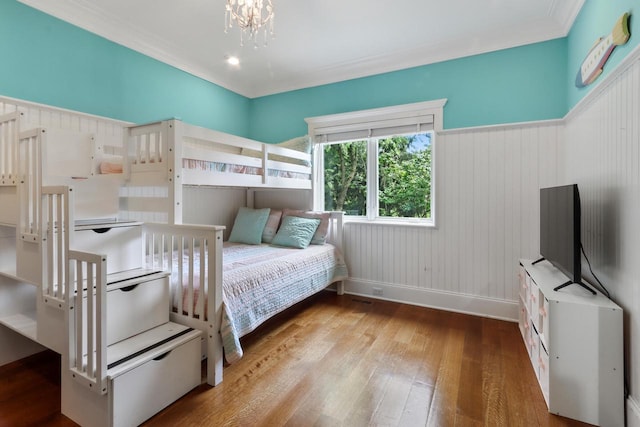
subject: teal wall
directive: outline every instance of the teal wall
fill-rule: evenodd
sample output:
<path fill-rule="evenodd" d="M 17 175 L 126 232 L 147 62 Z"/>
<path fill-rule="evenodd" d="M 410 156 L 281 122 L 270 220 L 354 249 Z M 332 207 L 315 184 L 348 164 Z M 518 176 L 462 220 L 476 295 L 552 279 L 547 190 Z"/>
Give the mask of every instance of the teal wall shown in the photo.
<path fill-rule="evenodd" d="M 640 14 L 640 6 L 637 0 L 586 0 L 568 36 L 568 74 L 566 84 L 568 88 L 568 109 L 574 107 L 592 88 L 615 68 L 640 42 Z M 591 85 L 583 88 L 576 88 L 575 83 L 576 74 L 582 62 L 593 45 L 599 38 L 610 34 L 615 22 L 625 12 L 630 12 L 631 16 L 629 23 L 631 36 L 626 45 L 616 47 L 604 68 L 603 74 Z"/>
<path fill-rule="evenodd" d="M 566 113 L 566 63 L 567 47 L 566 38 L 545 42 L 362 78 L 258 98 L 252 100 L 250 134 L 252 138 L 270 142 L 276 142 L 307 133 L 304 118 L 321 115 L 445 98 L 449 100 L 445 108 L 444 128 L 454 128 L 560 118 Z"/>
<path fill-rule="evenodd" d="M 587 0 L 575 22 L 568 37 L 530 45 L 382 74 L 253 99 L 249 99 L 42 13 L 13 0 L 0 0 L 0 49 L 3 59 L 0 65 L 0 94 L 21 99 L 138 123 L 176 116 L 187 122 L 268 142 L 277 142 L 307 133 L 305 117 L 447 98 L 444 125 L 446 129 L 507 123 L 561 118 L 594 87 L 577 89 L 574 83 L 577 70 L 595 40 L 609 33 L 616 19 L 625 11 L 631 12 L 631 38 L 627 45 L 617 48 L 605 68 L 605 76 L 639 44 L 640 19 L 634 17 L 639 8 L 634 0 Z"/>
<path fill-rule="evenodd" d="M 177 116 L 187 122 L 243 136 L 248 136 L 250 100 L 242 96 L 64 22 L 12 0 L 0 0 L 0 50 L 2 57 L 0 64 L 0 94 L 7 96 L 137 123 L 142 123 Z"/>

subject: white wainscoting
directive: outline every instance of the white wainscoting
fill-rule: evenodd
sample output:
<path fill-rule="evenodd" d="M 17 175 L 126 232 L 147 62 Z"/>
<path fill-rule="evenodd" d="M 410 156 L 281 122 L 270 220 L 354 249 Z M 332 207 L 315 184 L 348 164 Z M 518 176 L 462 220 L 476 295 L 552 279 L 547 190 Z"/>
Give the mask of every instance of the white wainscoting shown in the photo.
<path fill-rule="evenodd" d="M 351 276 L 347 284 L 347 292 L 372 296 L 376 287 L 382 290 L 382 297 L 405 302 L 486 316 L 517 320 L 517 272 L 518 258 L 538 258 L 539 228 L 539 188 L 558 183 L 558 145 L 564 129 L 560 121 L 537 123 L 446 131 L 438 134 L 436 144 L 436 184 L 437 228 L 352 222 L 345 224 L 345 253 Z"/>
<path fill-rule="evenodd" d="M 582 241 L 595 273 L 609 290 L 613 298 L 624 310 L 626 376 L 629 383 L 631 395 L 627 402 L 627 421 L 629 426 L 640 426 L 640 321 L 640 68 L 639 55 L 636 51 L 618 71 L 615 76 L 603 82 L 592 95 L 573 110 L 566 120 L 563 161 L 561 165 L 565 181 L 578 183 L 582 207 Z M 587 265 L 583 262 L 583 273 L 589 278 Z"/>
<path fill-rule="evenodd" d="M 109 137 L 111 141 L 114 137 L 122 139 L 123 129 L 127 122 L 120 121 L 78 112 L 20 100 L 7 97 L 0 96 L 0 115 L 6 114 L 18 110 L 25 114 L 21 119 L 21 130 L 26 130 L 32 127 L 42 127 L 46 128 L 50 127 L 58 129 L 92 133 Z"/>

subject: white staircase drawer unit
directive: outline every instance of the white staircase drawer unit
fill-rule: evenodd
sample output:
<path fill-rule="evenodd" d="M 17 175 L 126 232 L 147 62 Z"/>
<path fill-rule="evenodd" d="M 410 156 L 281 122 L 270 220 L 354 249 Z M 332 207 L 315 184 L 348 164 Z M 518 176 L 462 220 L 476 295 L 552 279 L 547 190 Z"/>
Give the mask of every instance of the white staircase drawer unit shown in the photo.
<path fill-rule="evenodd" d="M 169 321 L 170 294 L 168 273 L 162 272 L 124 280 L 107 286 L 107 341 L 108 345 L 153 328 Z"/>
<path fill-rule="evenodd" d="M 103 228 L 97 228 L 77 229 L 73 235 L 73 239 L 71 243 L 71 249 L 94 253 L 107 255 L 107 272 L 109 273 L 135 269 L 142 267 L 142 250 L 141 227 L 140 223 L 131 223 L 135 225 L 123 226 L 109 226 L 107 225 Z"/>
<path fill-rule="evenodd" d="M 200 353 L 200 333 L 198 332 L 192 339 L 162 354 L 131 370 L 113 378 L 111 383 L 112 387 L 109 394 L 113 417 L 112 426 L 134 426 L 140 424 L 157 413 L 200 384 L 201 380 Z"/>

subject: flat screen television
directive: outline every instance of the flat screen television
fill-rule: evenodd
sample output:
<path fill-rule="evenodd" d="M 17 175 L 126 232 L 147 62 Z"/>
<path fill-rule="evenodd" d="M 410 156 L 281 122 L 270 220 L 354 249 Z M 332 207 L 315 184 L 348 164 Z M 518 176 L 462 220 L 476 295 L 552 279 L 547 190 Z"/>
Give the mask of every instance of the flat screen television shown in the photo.
<path fill-rule="evenodd" d="M 581 267 L 581 239 L 580 235 L 581 221 L 580 199 L 577 184 L 566 185 L 540 189 L 540 255 L 561 271 L 569 278 L 570 282 L 563 284 L 563 286 L 573 283 L 582 284 Z"/>

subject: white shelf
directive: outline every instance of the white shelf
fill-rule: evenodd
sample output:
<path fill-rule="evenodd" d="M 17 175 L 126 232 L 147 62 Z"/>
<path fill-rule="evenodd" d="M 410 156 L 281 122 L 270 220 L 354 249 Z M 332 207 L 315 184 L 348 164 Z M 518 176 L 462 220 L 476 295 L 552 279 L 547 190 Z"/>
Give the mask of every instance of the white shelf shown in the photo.
<path fill-rule="evenodd" d="M 572 284 L 558 290 L 553 289 L 567 282 L 568 278 L 545 260 L 534 265 L 530 260 L 522 260 L 520 270 L 520 314 L 519 325 L 530 359 L 548 408 L 549 412 L 596 425 L 609 426 L 624 426 L 624 410 L 623 311 L 618 305 L 598 292 L 595 296 L 577 284 Z"/>
<path fill-rule="evenodd" d="M 35 341 L 37 336 L 37 329 L 36 312 L 30 313 L 23 313 L 0 317 L 0 324 L 1 324 L 22 335 Z"/>

